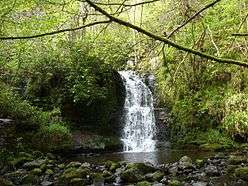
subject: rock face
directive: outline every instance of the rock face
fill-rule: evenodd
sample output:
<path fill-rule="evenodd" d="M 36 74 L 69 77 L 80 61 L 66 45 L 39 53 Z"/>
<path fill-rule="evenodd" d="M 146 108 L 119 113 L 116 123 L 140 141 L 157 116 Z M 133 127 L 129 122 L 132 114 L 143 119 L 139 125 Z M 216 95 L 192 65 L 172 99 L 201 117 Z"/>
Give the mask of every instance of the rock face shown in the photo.
<path fill-rule="evenodd" d="M 66 101 L 63 105 L 62 112 L 63 117 L 64 117 L 79 125 L 78 127 L 91 131 L 97 132 L 106 135 L 114 135 L 119 136 L 119 133 L 121 125 L 121 121 L 122 111 L 125 99 L 125 88 L 122 81 L 121 77 L 117 71 L 113 71 L 109 77 L 104 77 L 107 78 L 108 85 L 104 85 L 107 89 L 108 94 L 105 99 L 95 99 L 89 102 L 89 101 L 85 102 L 81 102 L 76 104 L 71 100 Z"/>

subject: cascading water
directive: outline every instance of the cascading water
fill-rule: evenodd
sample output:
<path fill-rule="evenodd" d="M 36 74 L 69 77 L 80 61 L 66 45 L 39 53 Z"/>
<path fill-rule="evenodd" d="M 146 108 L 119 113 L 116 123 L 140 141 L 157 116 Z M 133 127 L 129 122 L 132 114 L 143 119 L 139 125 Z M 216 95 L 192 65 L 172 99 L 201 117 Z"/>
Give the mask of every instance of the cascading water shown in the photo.
<path fill-rule="evenodd" d="M 126 97 L 124 107 L 124 126 L 122 134 L 122 139 L 124 146 L 124 151 L 139 152 L 150 152 L 155 150 L 156 141 L 153 139 L 155 135 L 156 131 L 155 118 L 154 114 L 153 99 L 152 94 L 150 90 L 142 81 L 140 77 L 136 75 L 133 71 L 121 71 L 119 72 L 122 77 L 126 90 Z"/>

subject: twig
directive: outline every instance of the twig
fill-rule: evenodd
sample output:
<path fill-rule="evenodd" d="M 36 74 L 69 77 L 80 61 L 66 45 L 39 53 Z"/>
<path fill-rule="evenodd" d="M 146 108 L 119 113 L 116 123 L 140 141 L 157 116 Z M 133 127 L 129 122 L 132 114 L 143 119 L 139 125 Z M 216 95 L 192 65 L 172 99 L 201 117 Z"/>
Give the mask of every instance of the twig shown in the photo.
<path fill-rule="evenodd" d="M 94 25 L 110 23 L 111 21 L 112 20 L 109 20 L 105 21 L 100 21 L 87 24 L 79 27 L 73 28 L 64 29 L 51 32 L 49 32 L 41 34 L 29 36 L 12 36 L 4 37 L 0 37 L 0 40 L 12 40 L 29 39 L 37 38 L 41 37 L 53 35 L 62 33 L 67 32 L 79 30 L 84 28 L 94 26 Z"/>
<path fill-rule="evenodd" d="M 248 36 L 248 33 L 233 33 L 232 36 Z"/>
<path fill-rule="evenodd" d="M 180 29 L 186 25 L 191 21 L 197 17 L 201 13 L 207 9 L 213 6 L 217 3 L 221 1 L 222 0 L 215 0 L 215 1 L 207 5 L 201 9 L 197 12 L 184 22 L 172 31 L 167 37 L 168 38 L 169 38 L 174 34 L 180 30 Z"/>
<path fill-rule="evenodd" d="M 137 31 L 147 36 L 156 40 L 161 41 L 179 50 L 180 50 L 194 54 L 207 59 L 215 61 L 221 63 L 238 65 L 239 66 L 248 67 L 248 63 L 247 63 L 240 61 L 231 59 L 219 58 L 218 57 L 207 54 L 200 51 L 189 48 L 186 47 L 178 44 L 166 38 L 159 36 L 130 23 L 110 15 L 104 10 L 89 0 L 86 0 L 89 4 L 91 6 L 96 10 L 98 11 L 107 17 L 112 21 L 124 26 L 128 27 Z"/>

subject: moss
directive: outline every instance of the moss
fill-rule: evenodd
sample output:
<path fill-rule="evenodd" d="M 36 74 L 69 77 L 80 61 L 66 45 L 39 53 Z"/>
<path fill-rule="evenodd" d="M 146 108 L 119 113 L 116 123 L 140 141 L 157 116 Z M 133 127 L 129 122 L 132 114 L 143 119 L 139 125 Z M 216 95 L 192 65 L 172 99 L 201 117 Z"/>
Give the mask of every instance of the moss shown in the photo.
<path fill-rule="evenodd" d="M 164 175 L 161 171 L 157 171 L 153 173 L 152 176 L 153 181 L 161 181 Z"/>
<path fill-rule="evenodd" d="M 137 170 L 144 174 L 152 172 L 156 170 L 152 165 L 148 165 L 144 163 L 130 163 L 129 165 L 128 163 L 127 169 L 132 169 Z"/>
<path fill-rule="evenodd" d="M 182 186 L 182 183 L 180 181 L 173 179 L 175 180 L 170 180 L 169 182 L 169 186 Z"/>
<path fill-rule="evenodd" d="M 239 156 L 231 155 L 228 160 L 228 163 L 232 165 L 238 165 L 242 163 L 247 163 L 248 161 L 247 157 L 241 156 Z"/>
<path fill-rule="evenodd" d="M 121 173 L 121 179 L 126 183 L 135 183 L 142 180 L 143 178 L 141 174 L 137 169 L 133 168 L 130 168 L 126 170 Z"/>
<path fill-rule="evenodd" d="M 11 181 L 6 179 L 2 177 L 0 177 L 0 185 L 3 186 L 14 186 L 14 185 Z"/>
<path fill-rule="evenodd" d="M 49 175 L 53 175 L 54 173 L 54 171 L 50 169 L 47 169 L 45 172 L 45 174 Z"/>
<path fill-rule="evenodd" d="M 242 167 L 235 169 L 235 176 L 243 179 L 247 181 L 248 181 L 248 167 L 246 166 L 247 167 Z"/>
<path fill-rule="evenodd" d="M 135 185 L 138 186 L 152 186 L 152 184 L 151 183 L 146 181 L 141 181 L 143 182 L 139 182 Z"/>
<path fill-rule="evenodd" d="M 202 167 L 204 164 L 205 163 L 204 160 L 200 159 L 196 159 L 195 164 L 196 162 L 197 167 Z"/>

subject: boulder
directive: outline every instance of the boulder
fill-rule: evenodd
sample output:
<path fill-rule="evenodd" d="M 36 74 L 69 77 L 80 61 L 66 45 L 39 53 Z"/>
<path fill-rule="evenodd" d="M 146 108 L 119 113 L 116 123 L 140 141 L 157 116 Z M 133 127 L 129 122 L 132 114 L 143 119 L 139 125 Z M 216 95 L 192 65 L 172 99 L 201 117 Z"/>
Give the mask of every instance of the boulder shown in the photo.
<path fill-rule="evenodd" d="M 244 167 L 236 168 L 234 172 L 235 172 L 235 176 L 242 179 L 246 181 L 248 181 L 248 166 Z"/>
<path fill-rule="evenodd" d="M 146 163 L 131 163 L 127 165 L 127 169 L 135 169 L 142 173 L 143 174 L 151 173 L 152 172 L 156 171 L 156 169 L 153 165 Z"/>
<path fill-rule="evenodd" d="M 126 170 L 120 174 L 120 177 L 123 182 L 128 183 L 135 183 L 142 180 L 143 179 L 142 175 L 138 169 L 132 168 L 130 168 Z"/>
<path fill-rule="evenodd" d="M 46 164 L 47 162 L 47 160 L 45 159 L 36 159 L 38 160 L 34 160 L 30 162 L 26 162 L 23 166 L 25 168 L 30 169 L 39 168 L 42 164 Z"/>
<path fill-rule="evenodd" d="M 220 172 L 218 171 L 217 167 L 212 165 L 207 165 L 209 166 L 205 167 L 205 171 L 208 176 L 220 176 Z"/>
<path fill-rule="evenodd" d="M 191 158 L 187 156 L 183 156 L 179 161 L 179 166 L 178 164 L 179 168 L 183 169 L 192 168 L 193 166 Z"/>

